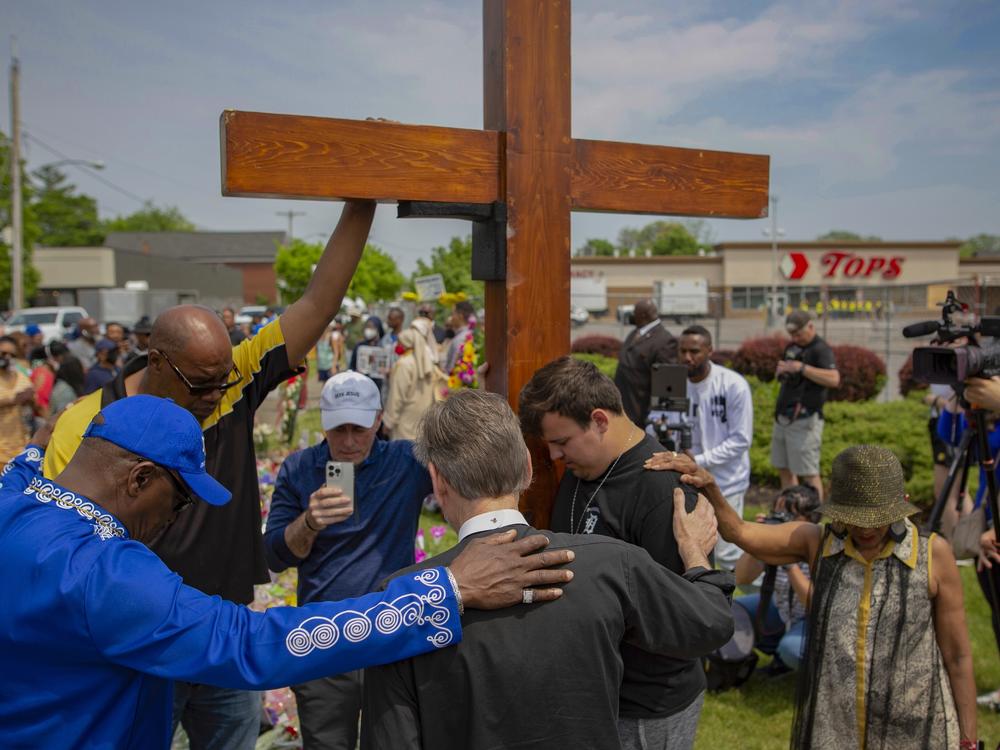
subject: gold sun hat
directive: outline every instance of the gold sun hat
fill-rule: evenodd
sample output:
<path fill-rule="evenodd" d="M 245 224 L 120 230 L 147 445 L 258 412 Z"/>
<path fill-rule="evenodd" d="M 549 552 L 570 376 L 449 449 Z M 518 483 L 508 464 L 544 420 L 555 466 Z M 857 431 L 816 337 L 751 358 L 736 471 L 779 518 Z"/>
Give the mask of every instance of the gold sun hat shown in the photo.
<path fill-rule="evenodd" d="M 888 449 L 872 445 L 860 445 L 844 449 L 833 461 L 830 498 L 818 509 L 833 521 L 864 528 L 875 528 L 892 524 L 919 512 L 918 508 L 909 502 L 905 489 L 905 480 L 902 467 L 896 456 Z"/>

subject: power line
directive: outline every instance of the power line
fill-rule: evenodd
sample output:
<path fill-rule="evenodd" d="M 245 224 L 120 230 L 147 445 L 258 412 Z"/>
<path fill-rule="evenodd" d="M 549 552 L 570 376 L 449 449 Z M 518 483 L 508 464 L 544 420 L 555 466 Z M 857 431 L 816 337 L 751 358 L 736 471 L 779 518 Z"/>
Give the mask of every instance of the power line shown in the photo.
<path fill-rule="evenodd" d="M 80 164 L 80 167 L 87 170 L 89 175 L 94 179 L 119 193 L 136 201 L 141 205 L 145 205 L 151 201 L 147 198 L 144 198 L 131 191 L 112 182 L 86 165 Z M 61 159 L 72 160 L 69 156 L 40 140 L 38 137 L 26 132 L 24 137 Z"/>
<path fill-rule="evenodd" d="M 118 156 L 106 157 L 102 155 L 101 159 L 106 162 L 119 164 L 143 171 L 160 179 L 169 181 L 179 186 L 191 189 L 199 189 L 196 185 L 159 172 L 142 164 Z M 90 147 L 75 142 L 65 137 L 35 126 L 26 126 L 37 132 L 41 132 L 45 137 L 58 140 L 81 151 L 94 153 Z"/>

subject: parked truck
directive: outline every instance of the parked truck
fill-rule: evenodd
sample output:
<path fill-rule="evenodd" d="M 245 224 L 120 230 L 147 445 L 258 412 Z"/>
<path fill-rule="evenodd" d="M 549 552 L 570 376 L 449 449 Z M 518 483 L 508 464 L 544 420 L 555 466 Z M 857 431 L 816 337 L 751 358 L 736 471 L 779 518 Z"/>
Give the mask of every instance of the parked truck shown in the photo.
<path fill-rule="evenodd" d="M 587 270 L 573 270 L 571 274 L 571 306 L 581 308 L 589 313 L 601 315 L 608 311 L 607 282 L 603 272 Z"/>
<path fill-rule="evenodd" d="M 92 317 L 101 322 L 120 322 L 127 326 L 145 316 L 152 320 L 163 310 L 179 304 L 194 303 L 198 301 L 198 293 L 190 290 L 179 290 L 128 288 L 79 289 L 77 296 L 79 304 L 87 309 Z"/>
<path fill-rule="evenodd" d="M 703 279 L 680 279 L 678 280 L 663 280 L 654 282 L 653 289 L 653 298 L 659 309 L 660 316 L 673 318 L 679 323 L 684 319 L 707 316 L 709 312 L 709 294 L 707 281 Z"/>

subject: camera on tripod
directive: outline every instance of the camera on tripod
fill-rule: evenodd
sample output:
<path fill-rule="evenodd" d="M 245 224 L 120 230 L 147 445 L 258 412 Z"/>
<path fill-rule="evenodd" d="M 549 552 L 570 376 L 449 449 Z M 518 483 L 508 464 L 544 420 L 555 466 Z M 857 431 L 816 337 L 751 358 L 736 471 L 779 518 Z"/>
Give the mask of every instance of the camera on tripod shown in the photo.
<path fill-rule="evenodd" d="M 690 401 L 687 397 L 687 368 L 683 365 L 654 363 L 651 370 L 651 394 L 650 415 L 647 420 L 647 425 L 652 427 L 661 445 L 667 450 L 683 452 L 692 448 L 692 427 L 685 419 L 690 407 Z M 677 413 L 682 416 L 677 422 L 670 422 L 663 413 L 658 417 L 652 417 L 653 412 Z"/>
<path fill-rule="evenodd" d="M 1000 344 L 992 342 L 982 347 L 975 338 L 977 334 L 992 337 L 1000 337 L 1000 317 L 982 317 L 978 325 L 958 325 L 952 317 L 957 313 L 968 311 L 968 307 L 957 300 L 953 290 L 949 290 L 942 306 L 942 317 L 940 321 L 925 321 L 908 325 L 902 330 L 904 337 L 911 338 L 934 334 L 939 342 L 950 342 L 966 336 L 970 343 L 959 347 L 936 346 L 916 347 L 913 352 L 913 376 L 915 380 L 926 383 L 956 386 L 962 384 L 967 378 L 976 376 L 985 378 L 1000 375 Z"/>

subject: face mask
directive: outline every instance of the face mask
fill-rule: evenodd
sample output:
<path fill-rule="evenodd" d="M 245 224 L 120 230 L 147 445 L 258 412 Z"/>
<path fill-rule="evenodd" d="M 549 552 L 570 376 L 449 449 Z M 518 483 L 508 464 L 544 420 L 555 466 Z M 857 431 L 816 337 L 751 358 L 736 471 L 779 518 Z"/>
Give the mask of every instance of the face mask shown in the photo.
<path fill-rule="evenodd" d="M 377 337 L 377 330 L 373 328 L 366 328 L 363 330 L 363 334 L 366 340 L 371 340 Z"/>
<path fill-rule="evenodd" d="M 10 355 L 2 354 L 4 355 L 0 355 L 0 369 L 8 369 L 10 365 L 11 359 Z"/>

